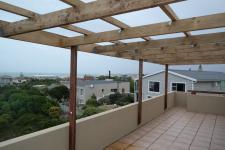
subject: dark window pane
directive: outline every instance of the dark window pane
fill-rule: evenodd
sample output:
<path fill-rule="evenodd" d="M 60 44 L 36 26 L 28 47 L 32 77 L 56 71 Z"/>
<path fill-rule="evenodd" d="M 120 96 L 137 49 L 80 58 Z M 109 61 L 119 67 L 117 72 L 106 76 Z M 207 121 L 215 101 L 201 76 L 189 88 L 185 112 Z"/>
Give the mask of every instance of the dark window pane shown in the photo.
<path fill-rule="evenodd" d="M 149 91 L 158 92 L 159 92 L 159 91 L 160 86 L 159 88 L 160 84 L 159 82 L 151 82 L 150 80 L 149 85 Z"/>

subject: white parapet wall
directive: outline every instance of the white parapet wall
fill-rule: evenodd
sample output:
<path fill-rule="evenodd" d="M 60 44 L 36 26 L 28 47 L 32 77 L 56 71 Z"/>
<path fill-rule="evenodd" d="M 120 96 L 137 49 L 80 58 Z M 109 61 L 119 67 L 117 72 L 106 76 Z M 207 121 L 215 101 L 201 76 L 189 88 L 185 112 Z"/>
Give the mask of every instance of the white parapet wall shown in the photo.
<path fill-rule="evenodd" d="M 225 96 L 211 95 L 197 95 L 187 94 L 187 110 L 190 111 L 202 113 L 207 113 L 219 115 L 225 115 Z"/>
<path fill-rule="evenodd" d="M 108 111 L 85 118 L 77 120 L 77 146 L 77 150 L 100 150 L 124 136 L 128 134 L 137 128 L 138 128 L 137 121 L 137 102 L 129 105 Z M 69 129 L 68 128 L 68 123 L 40 131 L 26 135 L 3 142 L 0 143 L 0 150 L 68 150 L 69 141 L 68 138 Z M 164 112 L 164 96 L 159 96 L 150 99 L 143 102 L 142 124 L 146 123 L 157 117 Z M 168 93 L 168 107 L 172 107 L 174 105 L 174 101 L 175 93 Z"/>

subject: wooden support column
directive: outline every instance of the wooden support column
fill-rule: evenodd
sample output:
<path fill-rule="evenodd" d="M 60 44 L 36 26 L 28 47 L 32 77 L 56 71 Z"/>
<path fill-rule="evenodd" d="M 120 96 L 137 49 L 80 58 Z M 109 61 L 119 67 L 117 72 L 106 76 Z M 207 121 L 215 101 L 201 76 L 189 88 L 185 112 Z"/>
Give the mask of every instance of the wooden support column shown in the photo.
<path fill-rule="evenodd" d="M 139 59 L 139 73 L 138 88 L 138 125 L 141 124 L 142 118 L 142 83 L 143 69 L 143 59 Z"/>
<path fill-rule="evenodd" d="M 165 94 L 164 99 L 165 97 L 164 102 L 164 110 L 168 109 L 167 108 L 167 104 L 168 94 L 168 64 L 166 64 L 165 67 L 165 92 L 164 96 Z"/>
<path fill-rule="evenodd" d="M 77 46 L 72 46 L 71 49 L 71 57 L 70 80 L 70 90 L 69 107 L 69 150 L 75 150 L 76 148 L 76 104 L 77 82 Z"/>

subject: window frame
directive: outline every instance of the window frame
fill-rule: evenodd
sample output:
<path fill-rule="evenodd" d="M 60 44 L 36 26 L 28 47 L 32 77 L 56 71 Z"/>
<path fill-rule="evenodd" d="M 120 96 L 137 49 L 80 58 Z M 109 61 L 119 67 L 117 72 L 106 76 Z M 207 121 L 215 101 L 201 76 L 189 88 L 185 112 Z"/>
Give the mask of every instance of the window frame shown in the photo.
<path fill-rule="evenodd" d="M 84 88 L 80 88 L 80 94 L 78 95 L 83 96 L 84 96 Z M 82 92 L 81 93 L 81 91 L 82 91 Z"/>
<path fill-rule="evenodd" d="M 173 92 L 187 92 L 187 89 L 186 84 L 187 86 L 186 82 L 171 82 L 170 87 L 170 91 Z M 185 85 L 184 89 L 185 87 L 184 91 L 177 91 L 177 89 L 175 90 L 173 90 L 173 84 L 184 84 Z"/>
<path fill-rule="evenodd" d="M 148 80 L 148 92 L 155 93 L 160 93 L 160 88 L 161 82 L 160 81 Z M 154 91 L 150 91 L 150 82 L 155 82 L 159 83 L 159 91 L 158 92 Z"/>

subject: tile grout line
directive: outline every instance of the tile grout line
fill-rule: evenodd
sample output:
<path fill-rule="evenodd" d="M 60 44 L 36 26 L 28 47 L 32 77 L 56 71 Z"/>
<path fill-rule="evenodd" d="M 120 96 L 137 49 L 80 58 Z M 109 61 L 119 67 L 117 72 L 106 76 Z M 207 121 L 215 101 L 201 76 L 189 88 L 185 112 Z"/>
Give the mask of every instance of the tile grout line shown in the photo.
<path fill-rule="evenodd" d="M 143 137 L 158 126 L 162 121 L 163 121 L 165 120 L 161 120 L 161 122 L 160 120 L 158 124 L 157 122 L 157 125 L 151 129 L 144 135 L 140 137 L 135 140 L 133 140 L 135 141 L 127 145 L 127 147 L 126 147 L 122 150 L 127 150 L 125 149 L 129 148 L 130 144 L 131 145 Z M 141 128 L 151 122 L 154 121 L 162 115 L 164 115 L 165 111 L 164 113 L 160 114 L 161 115 L 157 117 L 150 121 L 144 125 L 140 127 L 139 127 L 130 133 L 124 136 L 125 137 L 131 134 L 136 131 L 136 130 Z M 118 140 L 111 144 L 111 145 L 115 143 L 119 142 L 120 139 Z M 167 119 L 172 116 L 171 114 Z M 121 140 L 123 138 L 122 136 Z"/>
<path fill-rule="evenodd" d="M 194 117 L 195 116 L 197 115 L 195 114 L 193 114 L 192 117 L 191 117 L 183 128 L 175 138 L 173 141 L 173 144 L 175 142 L 179 135 L 181 135 L 182 131 L 183 132 L 185 128 L 185 126 L 186 128 L 189 123 Z"/>
<path fill-rule="evenodd" d="M 189 150 L 190 150 L 190 148 L 199 130 L 206 117 L 205 113 L 204 116 L 195 134 L 194 137 L 191 142 L 189 146 Z M 197 115 L 197 114 L 196 113 L 196 115 Z"/>
<path fill-rule="evenodd" d="M 128 145 L 127 147 L 122 150 L 125 150 L 129 148 L 129 147 L 142 138 L 150 132 L 157 127 L 158 127 L 159 124 L 160 125 L 163 121 L 167 120 L 171 117 L 175 115 L 176 114 L 171 114 L 169 117 L 164 120 L 161 121 L 157 124 L 158 125 L 154 127 L 150 130 L 144 135 L 135 140 L 133 143 L 129 144 Z M 156 117 L 155 119 L 157 119 Z M 152 119 L 152 121 L 153 121 L 153 120 Z"/>
<path fill-rule="evenodd" d="M 181 120 L 182 115 L 173 123 L 164 133 L 160 134 L 160 136 L 155 140 L 154 141 L 152 144 L 147 147 L 144 149 L 148 150 L 146 149 L 150 148 L 151 145 L 153 145 L 153 143 L 155 143 L 165 132 L 169 130 L 169 128 L 172 128 L 170 127 L 173 126 L 180 118 Z"/>
<path fill-rule="evenodd" d="M 216 117 L 213 129 L 210 143 L 209 148 L 210 150 L 211 146 L 213 137 L 216 124 L 218 115 L 216 115 Z"/>

